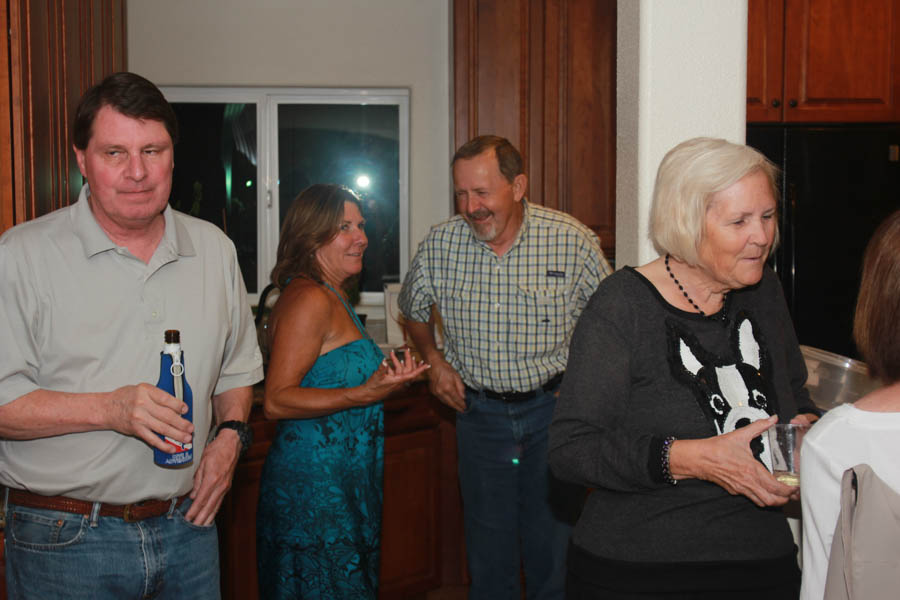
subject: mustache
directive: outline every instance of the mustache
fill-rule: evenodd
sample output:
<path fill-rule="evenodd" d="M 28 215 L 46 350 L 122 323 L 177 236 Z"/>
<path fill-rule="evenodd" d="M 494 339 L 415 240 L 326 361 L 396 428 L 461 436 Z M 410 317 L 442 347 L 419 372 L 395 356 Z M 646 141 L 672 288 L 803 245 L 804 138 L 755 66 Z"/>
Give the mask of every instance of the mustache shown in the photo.
<path fill-rule="evenodd" d="M 488 217 L 493 214 L 489 209 L 483 208 L 473 212 L 467 213 L 467 216 L 471 219 L 480 220 Z"/>

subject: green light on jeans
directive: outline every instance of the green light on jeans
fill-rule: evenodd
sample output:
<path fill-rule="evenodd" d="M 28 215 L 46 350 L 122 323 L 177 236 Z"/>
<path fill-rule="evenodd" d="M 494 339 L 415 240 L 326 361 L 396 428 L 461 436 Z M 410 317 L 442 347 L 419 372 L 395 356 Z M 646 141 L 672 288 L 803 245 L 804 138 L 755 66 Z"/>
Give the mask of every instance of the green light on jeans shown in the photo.
<path fill-rule="evenodd" d="M 519 464 L 519 460 L 518 458 L 514 458 L 513 457 L 512 462 L 514 465 L 518 465 Z"/>

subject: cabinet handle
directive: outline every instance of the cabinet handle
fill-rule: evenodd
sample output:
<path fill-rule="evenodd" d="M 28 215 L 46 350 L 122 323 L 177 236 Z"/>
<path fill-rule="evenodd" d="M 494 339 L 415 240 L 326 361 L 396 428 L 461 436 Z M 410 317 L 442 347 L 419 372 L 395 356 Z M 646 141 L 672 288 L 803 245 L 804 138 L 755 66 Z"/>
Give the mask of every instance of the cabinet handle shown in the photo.
<path fill-rule="evenodd" d="M 798 103 L 797 100 L 793 99 L 792 98 L 789 102 L 789 106 L 792 108 L 793 108 L 797 107 Z"/>
<path fill-rule="evenodd" d="M 776 98 L 772 100 L 771 105 L 773 108 L 777 108 L 781 106 L 781 104 L 780 100 Z"/>

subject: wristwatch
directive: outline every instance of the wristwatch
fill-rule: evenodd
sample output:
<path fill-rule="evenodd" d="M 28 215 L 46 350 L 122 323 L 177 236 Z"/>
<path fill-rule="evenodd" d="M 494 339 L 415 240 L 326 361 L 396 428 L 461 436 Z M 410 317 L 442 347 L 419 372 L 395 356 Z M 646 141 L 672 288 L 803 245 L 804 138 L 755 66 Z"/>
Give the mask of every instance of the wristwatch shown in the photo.
<path fill-rule="evenodd" d="M 218 436 L 219 432 L 223 429 L 232 429 L 237 433 L 241 443 L 241 447 L 239 456 L 243 456 L 249 448 L 253 440 L 253 433 L 251 428 L 246 422 L 235 420 L 227 420 L 218 425 L 214 438 Z"/>

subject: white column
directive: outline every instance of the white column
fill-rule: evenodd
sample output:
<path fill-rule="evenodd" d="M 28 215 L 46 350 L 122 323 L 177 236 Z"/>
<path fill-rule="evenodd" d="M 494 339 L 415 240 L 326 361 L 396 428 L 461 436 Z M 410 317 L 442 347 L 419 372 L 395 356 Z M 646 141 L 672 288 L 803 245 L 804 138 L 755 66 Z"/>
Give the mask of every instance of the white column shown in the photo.
<path fill-rule="evenodd" d="M 616 266 L 638 266 L 654 259 L 658 256 L 648 238 L 647 227 L 654 181 L 659 162 L 667 151 L 680 142 L 696 136 L 721 137 L 740 144 L 745 141 L 747 20 L 747 0 L 617 0 L 617 105 Z"/>

